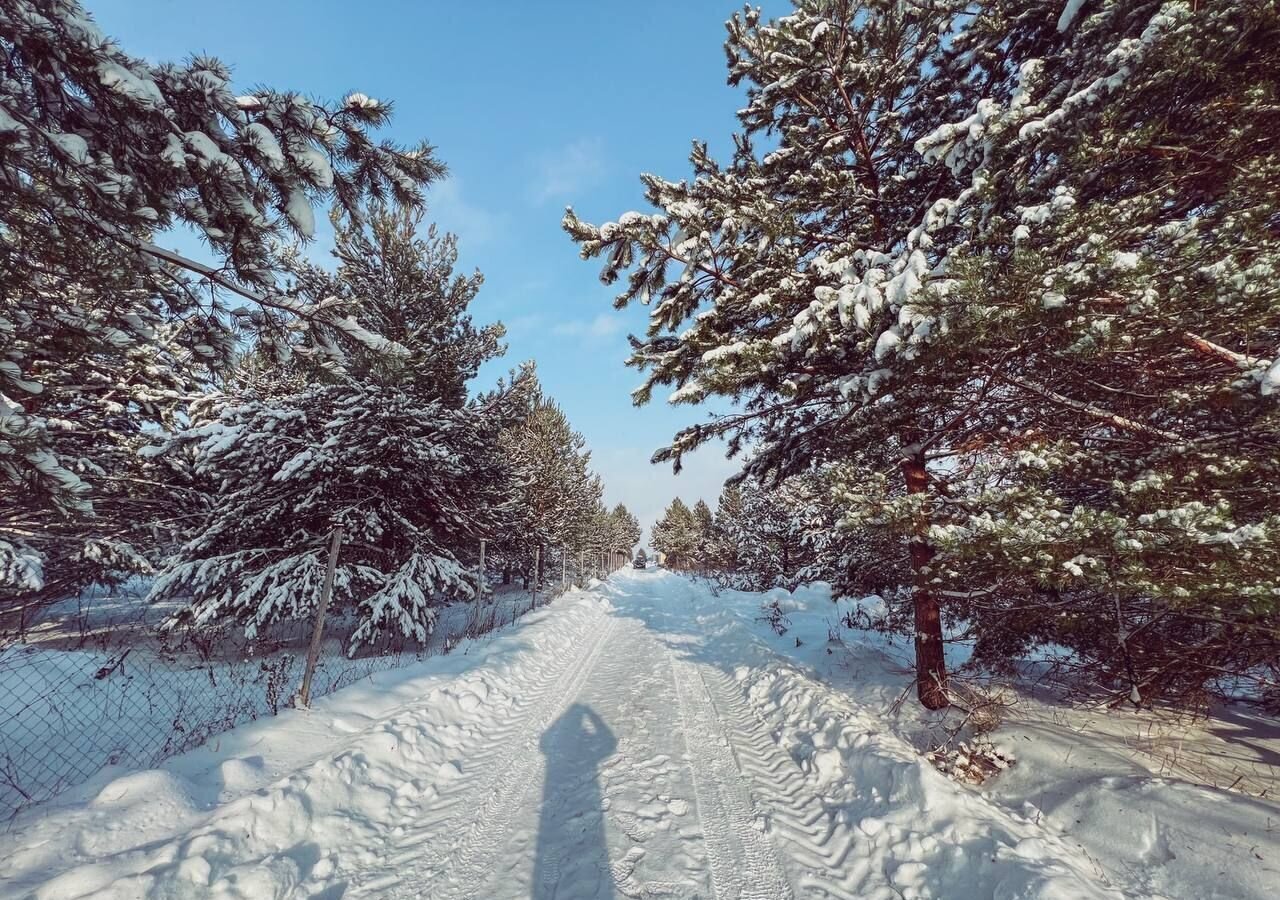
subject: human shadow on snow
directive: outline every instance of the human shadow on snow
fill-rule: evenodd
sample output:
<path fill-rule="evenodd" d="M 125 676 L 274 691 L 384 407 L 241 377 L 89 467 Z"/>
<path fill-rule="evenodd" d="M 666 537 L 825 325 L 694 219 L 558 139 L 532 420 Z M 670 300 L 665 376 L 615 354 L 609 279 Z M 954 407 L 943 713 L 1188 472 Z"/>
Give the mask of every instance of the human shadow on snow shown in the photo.
<path fill-rule="evenodd" d="M 617 738 L 603 720 L 591 707 L 575 702 L 543 734 L 539 746 L 547 761 L 539 820 L 531 897 L 535 900 L 570 900 L 574 898 L 610 898 L 615 897 L 606 842 L 599 765 L 617 749 Z"/>

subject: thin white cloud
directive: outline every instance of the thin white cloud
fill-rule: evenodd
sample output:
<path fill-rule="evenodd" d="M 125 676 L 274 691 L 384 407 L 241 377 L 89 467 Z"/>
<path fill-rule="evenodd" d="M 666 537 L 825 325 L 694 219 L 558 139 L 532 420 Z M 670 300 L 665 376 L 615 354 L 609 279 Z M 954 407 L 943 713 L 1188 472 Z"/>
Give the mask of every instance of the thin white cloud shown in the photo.
<path fill-rule="evenodd" d="M 616 314 L 602 313 L 589 320 L 570 320 L 561 322 L 555 325 L 552 330 L 555 335 L 588 338 L 605 338 L 610 337 L 622 331 L 624 327 L 622 317 Z"/>
<path fill-rule="evenodd" d="M 545 318 L 541 313 L 530 313 L 501 318 L 507 330 L 508 335 L 519 334 L 525 334 L 542 330 Z"/>
<path fill-rule="evenodd" d="M 458 235 L 460 246 L 466 250 L 490 242 L 503 231 L 507 223 L 507 215 L 487 210 L 469 201 L 464 195 L 462 179 L 451 177 L 431 186 L 427 194 L 427 219 L 437 224 L 443 229 Z"/>
<path fill-rule="evenodd" d="M 551 153 L 542 155 L 535 161 L 536 172 L 529 194 L 535 203 L 543 203 L 553 199 L 570 200 L 587 188 L 599 183 L 607 173 L 603 143 L 598 137 L 577 140 Z"/>

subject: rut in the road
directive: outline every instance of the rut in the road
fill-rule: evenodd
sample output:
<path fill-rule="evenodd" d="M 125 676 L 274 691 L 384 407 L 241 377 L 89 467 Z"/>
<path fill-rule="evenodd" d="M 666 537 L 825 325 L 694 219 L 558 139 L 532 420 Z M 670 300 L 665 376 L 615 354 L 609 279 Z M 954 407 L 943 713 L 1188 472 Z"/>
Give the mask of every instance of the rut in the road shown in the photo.
<path fill-rule="evenodd" d="M 764 833 L 766 823 L 757 813 L 735 760 L 732 748 L 706 691 L 706 686 L 694 664 L 681 660 L 673 660 L 673 669 L 679 690 L 684 729 L 697 792 L 699 813 L 702 820 L 716 896 L 726 898 L 790 898 L 792 893 L 779 865 L 775 850 Z"/>

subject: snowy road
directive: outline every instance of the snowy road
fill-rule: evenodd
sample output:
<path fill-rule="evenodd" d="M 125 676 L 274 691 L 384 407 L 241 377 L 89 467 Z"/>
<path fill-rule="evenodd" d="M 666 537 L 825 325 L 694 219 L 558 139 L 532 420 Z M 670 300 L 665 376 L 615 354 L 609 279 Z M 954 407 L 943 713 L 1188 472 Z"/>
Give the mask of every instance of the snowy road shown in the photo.
<path fill-rule="evenodd" d="M 699 665 L 683 661 L 664 637 L 622 608 L 611 613 L 602 609 L 586 640 L 541 685 L 495 743 L 484 733 L 485 747 L 427 808 L 410 810 L 386 877 L 366 884 L 365 893 L 389 887 L 388 896 L 527 898 L 532 897 L 784 897 L 792 895 L 776 851 L 762 831 Z M 616 601 L 644 595 L 660 581 L 633 578 L 611 593 Z"/>
<path fill-rule="evenodd" d="M 603 590 L 611 602 L 587 613 L 583 639 L 570 653 L 550 661 L 520 691 L 514 715 L 474 731 L 470 743 L 458 747 L 461 769 L 400 809 L 392 852 L 376 871 L 367 869 L 351 878 L 346 896 L 470 898 L 579 898 L 644 897 L 730 898 L 972 896 L 1098 896 L 1108 892 L 1089 877 L 1051 864 L 1054 848 L 1030 838 L 991 834 L 991 824 L 959 828 L 943 796 L 937 825 L 908 830 L 873 817 L 850 821 L 848 804 L 824 802 L 823 784 L 841 769 L 836 746 L 798 761 L 778 744 L 774 727 L 746 701 L 732 665 L 743 649 L 699 614 L 705 591 L 668 572 L 626 572 Z M 897 794 L 914 806 L 910 767 L 885 781 L 875 768 L 867 796 L 891 803 Z M 943 791 L 973 797 L 929 772 Z"/>
<path fill-rule="evenodd" d="M 21 874 L 21 895 L 48 898 L 98 897 L 525 898 L 716 898 L 1087 897 L 1120 896 L 1099 871 L 1057 835 L 940 776 L 872 714 L 780 654 L 743 609 L 732 611 L 704 587 L 668 572 L 627 570 L 591 591 L 572 593 L 496 639 L 433 662 L 380 695 L 355 693 L 227 735 L 225 747 L 111 781 L 81 808 L 15 830 L 0 876 Z"/>

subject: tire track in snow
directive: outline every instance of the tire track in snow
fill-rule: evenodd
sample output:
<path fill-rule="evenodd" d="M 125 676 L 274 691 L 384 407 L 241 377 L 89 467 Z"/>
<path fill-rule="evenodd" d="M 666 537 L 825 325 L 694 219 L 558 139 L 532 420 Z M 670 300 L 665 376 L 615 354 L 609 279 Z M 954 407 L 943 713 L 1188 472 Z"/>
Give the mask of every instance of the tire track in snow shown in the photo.
<path fill-rule="evenodd" d="M 770 833 L 799 896 L 830 898 L 932 896 L 1118 897 L 1104 877 L 1100 884 L 1056 837 L 991 808 L 959 785 L 943 781 L 918 759 L 903 757 L 871 740 L 874 730 L 847 735 L 861 727 L 876 727 L 817 681 L 810 686 L 834 704 L 812 713 L 805 727 L 819 732 L 833 721 L 845 723 L 838 740 L 849 740 L 839 771 L 824 771 L 832 762 L 817 755 L 836 751 L 828 742 L 809 746 L 815 751 L 807 769 L 782 746 L 764 710 L 749 703 L 736 679 L 707 664 L 693 667 L 709 697 L 716 717 L 726 729 L 734 756 L 760 812 L 766 813 Z M 823 797 L 831 777 L 855 793 L 836 802 Z M 695 609 L 692 621 L 676 629 L 699 637 L 703 626 Z M 784 727 L 792 711 L 780 708 Z"/>
<path fill-rule="evenodd" d="M 601 761 L 595 776 L 600 822 L 579 826 L 592 834 L 597 827 L 607 847 L 608 871 L 618 898 L 707 898 L 710 880 L 702 850 L 704 843 L 694 812 L 693 774 L 685 761 L 678 698 L 669 659 L 661 644 L 635 618 L 620 618 L 606 649 L 573 702 L 596 712 L 616 739 L 615 751 Z M 593 794 L 591 787 L 576 779 L 564 780 L 544 782 L 541 807 L 528 801 L 523 824 L 528 835 L 533 815 L 552 810 L 550 819 L 539 818 L 538 856 L 545 861 L 542 882 L 531 885 L 535 897 L 584 896 L 592 861 L 568 824 L 594 808 L 580 796 Z M 481 897 L 517 896 L 502 880 L 512 874 L 495 869 Z M 520 849 L 509 844 L 503 857 Z M 525 801 L 533 800 L 536 784 Z M 521 832 L 518 822 L 511 835 Z"/>
<path fill-rule="evenodd" d="M 468 760 L 468 769 L 489 776 L 478 789 L 472 779 L 454 783 L 433 807 L 433 811 L 443 808 L 447 815 L 436 818 L 401 848 L 414 848 L 410 854 L 417 857 L 414 874 L 400 883 L 393 896 L 446 898 L 475 896 L 488 871 L 487 863 L 502 846 L 513 814 L 528 790 L 540 760 L 539 738 L 581 688 L 618 623 L 612 616 L 604 627 L 587 629 L 592 638 L 552 682 L 527 713 L 516 717 L 505 733 L 491 732 L 484 736 L 489 749 Z"/>
<path fill-rule="evenodd" d="M 671 655 L 671 663 L 679 700 L 699 816 L 710 866 L 713 892 L 717 900 L 783 900 L 794 896 L 771 843 L 762 830 L 764 822 L 756 813 L 752 799 L 697 666 Z"/>
<path fill-rule="evenodd" d="M 399 799 L 400 818 L 390 830 L 391 849 L 375 872 L 366 870 L 350 884 L 347 896 L 356 897 L 391 891 L 393 896 L 402 881 L 420 882 L 437 877 L 447 862 L 448 836 L 470 819 L 472 795 L 489 787 L 502 769 L 501 762 L 510 743 L 519 742 L 531 716 L 535 716 L 551 695 L 559 696 L 555 685 L 598 647 L 604 613 L 584 618 L 568 641 L 575 652 L 540 652 L 528 655 L 529 664 L 516 671 L 492 671 L 480 679 L 491 695 L 474 720 L 461 724 L 467 739 L 448 748 L 449 759 L 464 760 L 464 769 L 453 766 L 454 778 L 448 778 L 448 762 L 436 764 L 441 771 L 425 771 L 423 779 L 415 779 L 409 792 Z M 425 736 L 438 746 L 445 746 L 430 719 L 408 715 L 400 736 L 421 740 Z M 414 890 L 405 896 L 420 896 Z M 508 702 L 494 702 L 505 696 Z"/>
<path fill-rule="evenodd" d="M 786 847 L 785 857 L 806 867 L 797 880 L 807 895 L 853 900 L 860 896 L 860 884 L 867 873 L 865 866 L 849 866 L 849 858 L 858 839 L 849 824 L 837 822 L 807 782 L 803 773 L 792 757 L 781 749 L 766 726 L 741 698 L 738 689 L 725 674 L 715 671 L 700 675 L 717 715 L 731 731 L 734 756 L 769 817 L 770 832 L 777 835 Z"/>

